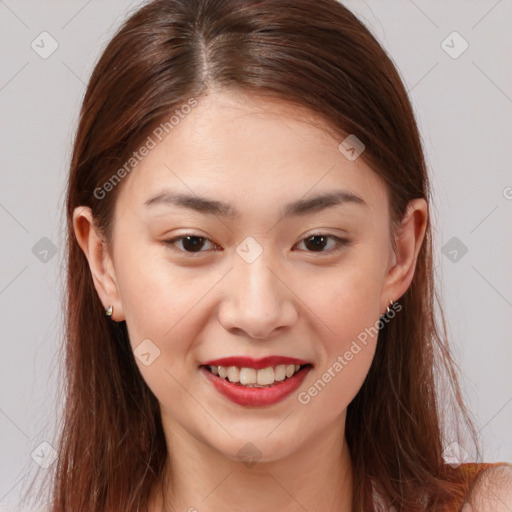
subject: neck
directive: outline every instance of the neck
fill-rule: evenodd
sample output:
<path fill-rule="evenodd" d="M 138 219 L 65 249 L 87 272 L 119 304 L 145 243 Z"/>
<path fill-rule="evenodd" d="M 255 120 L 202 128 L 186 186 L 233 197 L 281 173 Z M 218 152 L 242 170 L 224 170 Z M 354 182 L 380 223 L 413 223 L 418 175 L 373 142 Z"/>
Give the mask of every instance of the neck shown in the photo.
<path fill-rule="evenodd" d="M 229 458 L 201 442 L 174 424 L 171 432 L 166 432 L 167 445 L 172 447 L 166 473 L 170 476 L 158 491 L 153 493 L 148 512 L 202 511 L 210 512 L 242 506 L 252 512 L 262 512 L 270 510 L 289 512 L 300 510 L 322 510 L 328 512 L 350 512 L 352 508 L 352 470 L 350 454 L 344 435 L 344 417 L 336 421 L 325 431 L 317 433 L 312 440 L 303 444 L 294 452 L 278 460 L 257 462 L 252 465 Z M 162 495 L 163 489 L 166 499 L 165 505 Z"/>

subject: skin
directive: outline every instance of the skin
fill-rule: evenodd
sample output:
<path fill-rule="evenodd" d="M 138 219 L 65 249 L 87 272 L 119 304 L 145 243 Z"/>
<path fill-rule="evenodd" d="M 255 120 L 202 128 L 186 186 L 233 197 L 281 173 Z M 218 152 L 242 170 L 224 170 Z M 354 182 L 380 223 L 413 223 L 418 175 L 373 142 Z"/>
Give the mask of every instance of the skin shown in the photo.
<path fill-rule="evenodd" d="M 512 509 L 512 464 L 507 466 L 498 466 L 492 467 L 486 470 L 479 476 L 469 497 L 461 512 L 510 512 Z"/>
<path fill-rule="evenodd" d="M 162 482 L 172 500 L 165 504 L 165 510 L 213 512 L 238 506 L 251 512 L 308 510 L 351 511 L 353 469 L 344 433 L 346 409 L 365 379 L 373 358 L 377 337 L 369 337 L 366 345 L 307 405 L 298 402 L 298 394 L 310 388 L 365 329 L 375 325 L 391 301 L 400 299 L 410 285 L 426 227 L 428 208 L 423 198 L 411 202 L 396 239 L 396 252 L 392 250 L 387 189 L 380 177 L 359 158 L 351 162 L 337 148 L 341 141 L 329 135 L 312 113 L 280 101 L 229 91 L 217 91 L 205 97 L 123 181 L 117 202 L 111 249 L 107 247 L 87 207 L 76 208 L 74 218 L 75 235 L 89 262 L 95 286 L 103 305 L 114 305 L 113 321 L 126 321 L 132 348 L 149 338 L 161 353 L 148 367 L 135 358 L 142 376 L 159 401 L 170 457 L 167 465 L 174 479 Z M 242 407 L 221 396 L 197 369 L 207 359 L 246 354 L 256 358 L 271 355 L 299 357 L 315 365 L 298 391 L 279 403 L 265 407 Z M 239 219 L 229 219 L 162 204 L 146 207 L 143 202 L 165 189 L 211 197 L 231 204 L 240 211 Z M 364 199 L 367 205 L 346 204 L 302 216 L 282 219 L 279 212 L 285 203 L 337 188 L 348 190 Z M 236 247 L 250 235 L 264 251 L 250 264 L 237 254 Z M 186 252 L 191 247 L 178 240 L 172 249 L 161 241 L 188 234 L 206 238 L 198 253 Z M 351 243 L 335 251 L 337 241 L 330 239 L 318 250 L 306 240 L 316 232 L 348 239 Z M 249 441 L 261 452 L 256 464 L 248 468 L 239 458 L 237 452 Z M 156 487 L 148 511 L 162 510 L 163 503 Z"/>

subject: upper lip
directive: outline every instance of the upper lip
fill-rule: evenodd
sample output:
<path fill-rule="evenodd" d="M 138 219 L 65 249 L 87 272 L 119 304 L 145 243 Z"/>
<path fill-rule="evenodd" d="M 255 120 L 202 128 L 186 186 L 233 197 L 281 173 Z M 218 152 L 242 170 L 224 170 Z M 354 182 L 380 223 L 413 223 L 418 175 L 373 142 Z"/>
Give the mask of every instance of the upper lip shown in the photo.
<path fill-rule="evenodd" d="M 212 359 L 201 364 L 205 366 L 222 366 L 227 367 L 231 366 L 242 367 L 257 369 L 261 369 L 269 367 L 274 367 L 280 365 L 285 365 L 294 364 L 303 365 L 312 364 L 307 361 L 301 359 L 282 356 L 269 356 L 258 359 L 246 356 L 233 356 L 217 359 Z"/>

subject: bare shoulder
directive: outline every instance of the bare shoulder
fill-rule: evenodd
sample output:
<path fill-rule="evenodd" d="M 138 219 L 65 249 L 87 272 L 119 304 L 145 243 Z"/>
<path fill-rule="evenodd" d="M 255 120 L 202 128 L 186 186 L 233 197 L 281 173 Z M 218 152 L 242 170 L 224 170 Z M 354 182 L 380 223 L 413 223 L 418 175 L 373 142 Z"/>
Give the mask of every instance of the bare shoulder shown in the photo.
<path fill-rule="evenodd" d="M 494 466 L 483 470 L 479 476 L 473 488 L 463 509 L 464 512 L 510 512 L 512 509 L 512 464 Z"/>

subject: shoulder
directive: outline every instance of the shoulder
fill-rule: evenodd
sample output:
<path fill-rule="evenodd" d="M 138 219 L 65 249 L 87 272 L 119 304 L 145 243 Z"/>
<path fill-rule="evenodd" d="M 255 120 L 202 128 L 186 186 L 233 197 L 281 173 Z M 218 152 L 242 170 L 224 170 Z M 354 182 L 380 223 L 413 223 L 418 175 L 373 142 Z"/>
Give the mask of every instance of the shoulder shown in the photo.
<path fill-rule="evenodd" d="M 512 464 L 504 463 L 497 463 L 495 464 L 483 464 L 475 465 L 478 470 L 474 483 L 463 508 L 464 512 L 510 512 L 512 509 Z"/>

